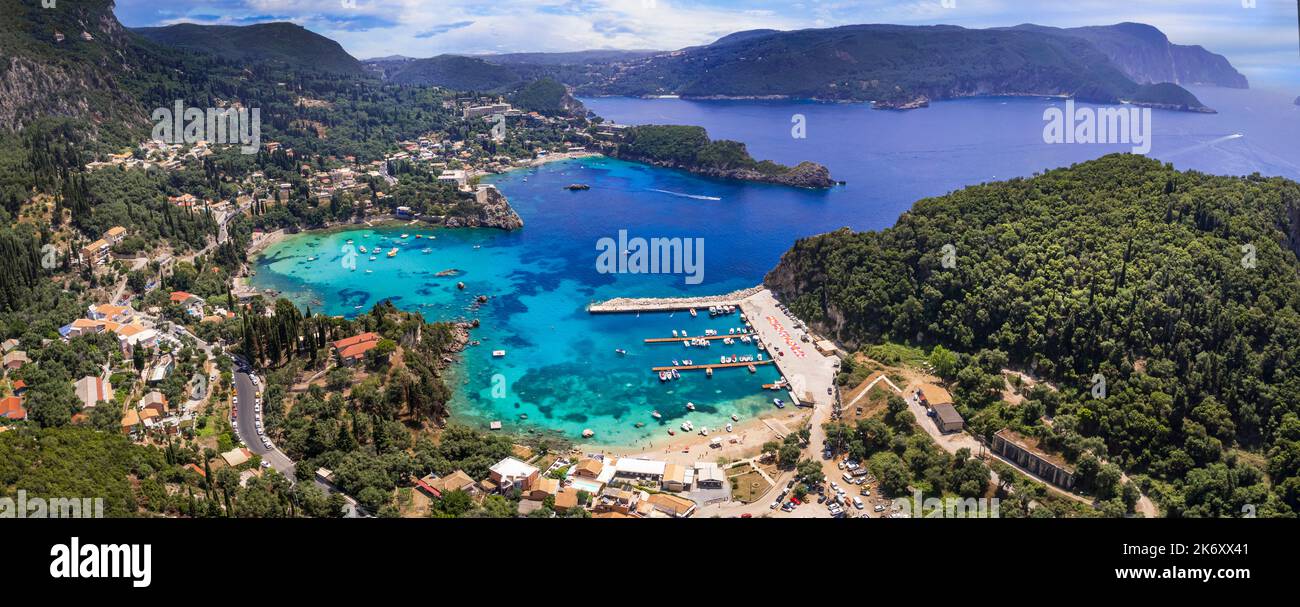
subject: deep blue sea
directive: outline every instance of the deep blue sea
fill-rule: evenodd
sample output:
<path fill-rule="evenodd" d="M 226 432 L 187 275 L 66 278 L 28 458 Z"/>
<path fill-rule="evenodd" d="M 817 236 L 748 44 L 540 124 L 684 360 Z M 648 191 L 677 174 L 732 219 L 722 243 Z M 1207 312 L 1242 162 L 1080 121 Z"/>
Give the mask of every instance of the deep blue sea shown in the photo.
<path fill-rule="evenodd" d="M 982 182 L 1024 176 L 1132 147 L 1127 145 L 1044 144 L 1043 110 L 1062 100 L 1037 98 L 975 99 L 936 103 L 926 109 L 904 113 L 875 111 L 862 105 L 785 102 L 709 102 L 604 98 L 583 101 L 601 116 L 624 124 L 669 123 L 704 125 L 713 137 L 743 140 L 755 156 L 790 164 L 809 159 L 825 164 L 848 185 L 824 192 L 702 179 L 680 172 L 607 159 L 566 161 L 492 177 L 527 224 L 519 231 L 392 228 L 309 234 L 291 238 L 268 250 L 259 261 L 255 286 L 276 289 L 299 304 L 330 314 L 352 315 L 385 298 L 434 320 L 478 318 L 483 325 L 455 371 L 455 418 L 479 426 L 498 419 L 510 430 L 558 433 L 576 439 L 588 427 L 603 444 L 646 444 L 688 418 L 697 426 L 721 427 L 733 414 L 747 419 L 772 407 L 760 385 L 777 378 L 773 368 L 719 370 L 711 380 L 696 374 L 663 384 L 648 368 L 684 358 L 716 360 L 719 355 L 753 353 L 752 347 L 715 345 L 707 350 L 642 344 L 644 338 L 670 336 L 673 328 L 696 334 L 737 325 L 735 317 L 710 320 L 685 314 L 589 315 L 584 308 L 592 300 L 623 296 L 710 295 L 756 285 L 796 239 L 846 226 L 862 231 L 887 227 L 916 200 Z M 1222 174 L 1260 173 L 1300 178 L 1300 110 L 1286 94 L 1197 87 L 1194 92 L 1219 115 L 1153 111 L 1152 155 L 1182 168 Z M 682 275 L 608 274 L 597 272 L 598 241 L 617 237 L 621 229 L 630 236 L 703 238 L 703 281 L 693 286 Z M 397 257 L 360 255 L 355 271 L 341 264 L 346 239 L 364 247 L 399 248 Z M 791 138 L 793 115 L 806 117 L 807 139 Z M 590 183 L 590 191 L 570 192 L 565 184 Z M 473 305 L 479 294 L 490 296 L 485 306 Z M 436 276 L 453 268 L 457 276 Z"/>

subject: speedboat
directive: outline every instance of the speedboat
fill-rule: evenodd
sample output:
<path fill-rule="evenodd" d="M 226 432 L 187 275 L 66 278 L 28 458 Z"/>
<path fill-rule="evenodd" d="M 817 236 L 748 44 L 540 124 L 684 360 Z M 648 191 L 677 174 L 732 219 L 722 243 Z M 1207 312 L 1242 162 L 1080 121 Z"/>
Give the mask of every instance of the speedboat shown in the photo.
<path fill-rule="evenodd" d="M 713 371 L 712 367 L 708 367 L 707 369 L 706 367 L 706 376 L 710 378 L 713 376 Z"/>
<path fill-rule="evenodd" d="M 689 402 L 685 405 L 687 409 L 692 411 L 696 410 L 696 406 L 693 402 Z"/>
<path fill-rule="evenodd" d="M 652 417 L 656 419 L 660 419 L 662 418 L 662 414 L 656 410 L 655 410 L 651 412 Z"/>
<path fill-rule="evenodd" d="M 405 239 L 406 239 L 410 236 L 409 235 L 404 233 L 405 234 L 401 234 L 400 238 Z"/>
<path fill-rule="evenodd" d="M 626 350 L 620 348 L 615 350 L 618 355 L 626 355 Z"/>
<path fill-rule="evenodd" d="M 756 373 L 756 368 L 754 364 L 750 364 L 746 367 L 750 373 Z"/>
<path fill-rule="evenodd" d="M 396 256 L 398 251 L 398 249 L 397 248 L 393 248 L 387 253 L 387 257 L 392 258 Z"/>
<path fill-rule="evenodd" d="M 732 421 L 738 421 L 738 415 L 734 414 L 732 414 L 731 417 Z"/>
<path fill-rule="evenodd" d="M 729 433 L 733 431 L 733 425 L 729 423 L 728 423 L 725 428 L 727 433 Z"/>
<path fill-rule="evenodd" d="M 785 403 L 779 398 L 774 398 L 773 401 L 776 407 L 779 408 L 783 409 L 785 405 Z"/>
<path fill-rule="evenodd" d="M 365 246 L 359 246 L 358 249 L 360 253 L 364 253 L 363 254 L 368 252 Z"/>
<path fill-rule="evenodd" d="M 697 315 L 697 311 L 693 308 L 689 308 L 689 312 L 692 317 L 696 317 Z"/>

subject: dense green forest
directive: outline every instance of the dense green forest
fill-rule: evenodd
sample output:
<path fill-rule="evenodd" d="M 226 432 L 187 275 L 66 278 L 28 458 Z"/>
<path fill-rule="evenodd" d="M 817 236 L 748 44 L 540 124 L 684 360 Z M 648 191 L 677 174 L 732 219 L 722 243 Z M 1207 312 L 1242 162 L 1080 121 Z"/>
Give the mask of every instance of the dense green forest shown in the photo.
<path fill-rule="evenodd" d="M 769 161 L 756 161 L 748 152 L 744 143 L 728 140 L 711 140 L 704 128 L 695 126 L 661 125 L 632 126 L 624 130 L 616 152 L 618 156 L 668 164 L 685 168 L 725 170 L 745 169 L 756 170 L 764 174 L 773 175 L 787 172 L 791 168 Z"/>
<path fill-rule="evenodd" d="M 977 186 L 919 202 L 890 229 L 857 234 L 845 230 L 800 240 L 765 280 L 796 312 L 845 343 L 910 342 L 936 346 L 935 370 L 953 385 L 960 411 L 986 440 L 999 428 L 1012 425 L 1079 462 L 1091 455 L 1135 473 L 1144 490 L 1171 516 L 1238 516 L 1253 507 L 1259 515 L 1291 515 L 1300 505 L 1300 264 L 1296 259 L 1300 185 L 1281 178 L 1215 176 L 1181 171 L 1140 156 L 1114 155 L 1030 178 Z M 1019 368 L 1054 382 L 1060 391 L 1036 389 L 1021 407 L 1001 402 L 1002 367 Z"/>

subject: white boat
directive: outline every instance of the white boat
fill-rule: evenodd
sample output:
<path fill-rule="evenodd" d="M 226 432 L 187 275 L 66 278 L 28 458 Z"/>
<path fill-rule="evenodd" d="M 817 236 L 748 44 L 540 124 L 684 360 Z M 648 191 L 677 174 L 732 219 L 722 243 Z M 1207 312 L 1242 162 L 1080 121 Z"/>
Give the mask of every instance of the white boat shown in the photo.
<path fill-rule="evenodd" d="M 620 348 L 615 350 L 616 354 L 621 355 L 626 355 L 626 350 Z"/>
<path fill-rule="evenodd" d="M 710 378 L 713 376 L 713 369 L 712 367 L 708 367 L 707 369 L 706 367 L 706 376 Z"/>
<path fill-rule="evenodd" d="M 387 253 L 387 257 L 392 258 L 396 256 L 398 251 L 398 249 L 397 248 L 393 248 Z"/>
<path fill-rule="evenodd" d="M 369 259 L 370 261 L 374 261 L 378 259 L 377 258 L 376 256 L 370 256 Z"/>
<path fill-rule="evenodd" d="M 693 424 L 688 420 L 682 423 L 680 427 L 681 427 L 682 431 L 687 432 L 691 432 L 693 428 Z"/>
<path fill-rule="evenodd" d="M 785 403 L 779 398 L 774 398 L 773 401 L 776 407 L 778 408 L 782 408 L 782 410 L 785 406 Z"/>
<path fill-rule="evenodd" d="M 693 402 L 689 402 L 686 404 L 686 408 L 691 411 L 692 411 L 696 410 L 696 406 Z"/>
<path fill-rule="evenodd" d="M 316 259 L 317 258 L 313 256 L 308 258 L 307 261 L 315 261 Z"/>
<path fill-rule="evenodd" d="M 729 423 L 725 426 L 727 432 L 729 433 L 733 431 L 733 425 Z"/>
<path fill-rule="evenodd" d="M 738 421 L 738 417 L 736 414 L 732 414 L 731 417 L 732 421 Z"/>
<path fill-rule="evenodd" d="M 697 312 L 694 308 L 690 308 L 689 312 L 692 317 L 696 317 L 697 316 Z"/>
<path fill-rule="evenodd" d="M 366 248 L 367 247 L 361 246 L 358 247 L 359 252 L 364 254 L 368 252 Z"/>
<path fill-rule="evenodd" d="M 409 235 L 404 233 L 405 234 L 401 234 L 400 238 L 405 239 L 406 239 L 410 236 Z"/>
<path fill-rule="evenodd" d="M 652 417 L 656 419 L 661 419 L 662 417 L 661 413 L 656 410 L 655 410 L 651 412 Z"/>
<path fill-rule="evenodd" d="M 492 356 L 498 358 L 503 357 L 507 354 L 505 350 L 495 350 L 492 352 Z"/>
<path fill-rule="evenodd" d="M 674 337 L 678 337 L 678 331 L 676 330 L 672 330 L 672 336 Z"/>

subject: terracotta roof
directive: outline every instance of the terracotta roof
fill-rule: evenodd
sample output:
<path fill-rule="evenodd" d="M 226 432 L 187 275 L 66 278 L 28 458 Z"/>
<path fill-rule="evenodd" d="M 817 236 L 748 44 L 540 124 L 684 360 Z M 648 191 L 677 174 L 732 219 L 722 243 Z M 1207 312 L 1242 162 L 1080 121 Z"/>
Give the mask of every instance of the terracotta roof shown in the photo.
<path fill-rule="evenodd" d="M 187 292 L 181 291 L 175 291 L 170 294 L 170 301 L 176 303 L 182 303 L 192 297 L 194 296 Z"/>
<path fill-rule="evenodd" d="M 22 404 L 22 399 L 16 396 L 10 396 L 0 400 L 0 417 L 7 418 L 13 420 L 22 420 L 26 418 L 27 412 Z"/>
<path fill-rule="evenodd" d="M 376 342 L 381 338 L 378 334 L 371 332 L 367 332 L 355 336 L 336 341 L 332 344 L 335 349 L 342 350 L 354 345 L 367 342 Z"/>
<path fill-rule="evenodd" d="M 591 459 L 582 459 L 577 465 L 575 473 L 582 476 L 598 477 L 604 466 L 599 460 Z"/>
<path fill-rule="evenodd" d="M 355 344 L 340 350 L 339 356 L 344 359 L 358 358 L 366 352 L 374 348 L 379 344 L 376 340 Z"/>

